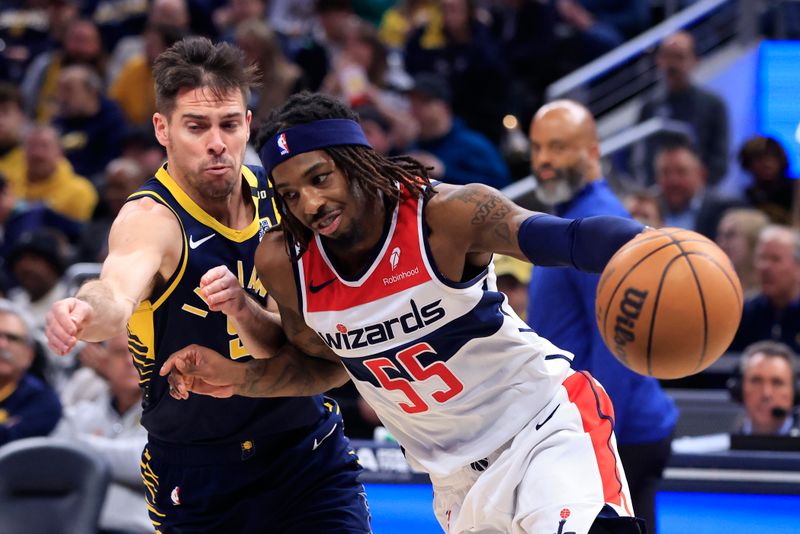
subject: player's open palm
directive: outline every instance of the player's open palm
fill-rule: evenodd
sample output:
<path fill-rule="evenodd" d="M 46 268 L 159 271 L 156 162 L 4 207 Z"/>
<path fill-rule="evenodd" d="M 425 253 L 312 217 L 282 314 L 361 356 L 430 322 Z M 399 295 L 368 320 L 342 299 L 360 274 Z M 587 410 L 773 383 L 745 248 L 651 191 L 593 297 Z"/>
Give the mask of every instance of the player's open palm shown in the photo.
<path fill-rule="evenodd" d="M 92 319 L 93 307 L 85 301 L 74 298 L 67 298 L 58 301 L 52 305 L 46 317 L 46 335 L 49 347 L 57 354 L 64 355 L 71 351 L 75 346 L 85 325 Z"/>
<path fill-rule="evenodd" d="M 200 288 L 210 311 L 221 311 L 227 315 L 234 315 L 243 309 L 246 304 L 245 300 L 247 297 L 244 290 L 241 286 L 237 277 L 226 266 L 217 266 L 206 272 L 200 280 Z"/>
<path fill-rule="evenodd" d="M 170 395 L 179 400 L 187 399 L 190 392 L 222 398 L 233 396 L 236 386 L 244 380 L 244 366 L 228 359 L 212 349 L 197 345 L 190 345 L 170 355 L 158 373 L 162 376 L 166 376 L 170 385 Z"/>

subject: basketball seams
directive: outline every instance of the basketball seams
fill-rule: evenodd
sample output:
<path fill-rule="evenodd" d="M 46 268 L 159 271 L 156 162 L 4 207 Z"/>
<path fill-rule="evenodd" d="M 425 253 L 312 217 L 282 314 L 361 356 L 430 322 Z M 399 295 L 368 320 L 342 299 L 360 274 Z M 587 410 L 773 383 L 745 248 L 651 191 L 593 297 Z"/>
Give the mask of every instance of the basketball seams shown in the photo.
<path fill-rule="evenodd" d="M 743 296 L 740 289 L 740 285 L 736 284 L 729 274 L 728 269 L 724 266 L 712 255 L 698 251 L 690 251 L 686 254 L 701 256 L 708 260 L 719 269 L 731 285 L 733 288 L 740 308 L 743 304 L 742 300 Z"/>
<path fill-rule="evenodd" d="M 656 292 L 653 304 L 653 309 L 650 320 L 650 326 L 648 332 L 648 337 L 646 355 L 647 371 L 649 376 L 653 376 L 652 363 L 652 343 L 653 339 L 655 322 L 657 314 L 660 297 L 666 277 L 671 266 L 683 256 L 683 253 L 681 253 L 669 260 L 669 261 L 662 271 L 658 286 Z M 667 245 L 667 246 L 674 245 L 674 242 Z"/>
<path fill-rule="evenodd" d="M 617 283 L 608 300 L 608 305 L 605 311 L 603 319 L 603 333 L 606 330 L 608 315 L 611 309 L 611 304 L 620 288 L 629 275 L 641 264 L 657 253 L 666 248 L 674 244 L 670 242 L 659 246 L 659 248 L 655 249 L 640 259 L 625 272 Z"/>

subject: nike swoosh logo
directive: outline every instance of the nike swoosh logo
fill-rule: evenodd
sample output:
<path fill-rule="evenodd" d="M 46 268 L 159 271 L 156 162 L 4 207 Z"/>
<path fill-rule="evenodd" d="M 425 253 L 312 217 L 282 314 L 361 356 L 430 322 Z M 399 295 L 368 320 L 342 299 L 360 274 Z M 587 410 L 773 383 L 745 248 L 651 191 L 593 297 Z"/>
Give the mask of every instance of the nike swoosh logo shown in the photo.
<path fill-rule="evenodd" d="M 545 420 L 540 423 L 536 424 L 535 429 L 537 431 L 552 418 L 555 413 L 560 405 L 560 404 L 555 407 L 555 408 L 548 416 Z"/>
<path fill-rule="evenodd" d="M 334 425 L 328 433 L 319 440 L 319 441 L 315 438 L 312 450 L 316 450 L 326 439 L 332 435 L 336 428 L 338 424 L 339 423 L 335 423 Z"/>
<path fill-rule="evenodd" d="M 312 293 L 316 293 L 318 292 L 328 285 L 334 282 L 336 278 L 333 278 L 319 285 L 315 286 L 311 280 L 309 284 L 309 289 Z"/>
<path fill-rule="evenodd" d="M 190 249 L 195 249 L 201 245 L 215 236 L 217 234 L 212 234 L 210 235 L 197 241 L 193 241 L 193 236 L 190 236 L 189 241 L 189 245 Z"/>

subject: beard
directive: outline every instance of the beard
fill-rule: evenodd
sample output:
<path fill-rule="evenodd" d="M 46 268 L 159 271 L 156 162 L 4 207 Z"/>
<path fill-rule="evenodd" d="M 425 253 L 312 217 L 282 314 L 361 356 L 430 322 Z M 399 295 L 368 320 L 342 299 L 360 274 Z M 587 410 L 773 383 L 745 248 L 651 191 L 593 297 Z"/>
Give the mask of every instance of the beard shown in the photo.
<path fill-rule="evenodd" d="M 554 172 L 554 176 L 546 180 L 540 179 L 537 174 L 543 169 L 534 170 L 533 175 L 538 187 L 533 191 L 539 201 L 549 206 L 554 206 L 568 201 L 572 199 L 578 191 L 583 188 L 584 182 L 584 171 L 578 166 L 559 168 L 548 166 L 546 167 Z"/>

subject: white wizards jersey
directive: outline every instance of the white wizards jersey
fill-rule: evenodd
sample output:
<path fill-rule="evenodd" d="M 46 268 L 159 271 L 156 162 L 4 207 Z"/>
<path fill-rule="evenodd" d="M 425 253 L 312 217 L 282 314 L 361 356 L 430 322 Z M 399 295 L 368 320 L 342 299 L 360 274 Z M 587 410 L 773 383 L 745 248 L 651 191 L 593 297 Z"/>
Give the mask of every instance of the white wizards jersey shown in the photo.
<path fill-rule="evenodd" d="M 491 264 L 472 280 L 460 284 L 446 279 L 438 272 L 428 245 L 423 201 L 403 190 L 403 199 L 396 208 L 377 254 L 356 279 L 348 279 L 336 272 L 317 235 L 298 262 L 296 276 L 305 322 L 339 355 L 362 396 L 374 408 L 382 422 L 404 448 L 410 463 L 431 473 L 443 475 L 486 456 L 511 439 L 549 402 L 569 372 L 570 355 L 534 333 L 511 309 L 502 293 L 496 290 L 494 270 Z"/>

